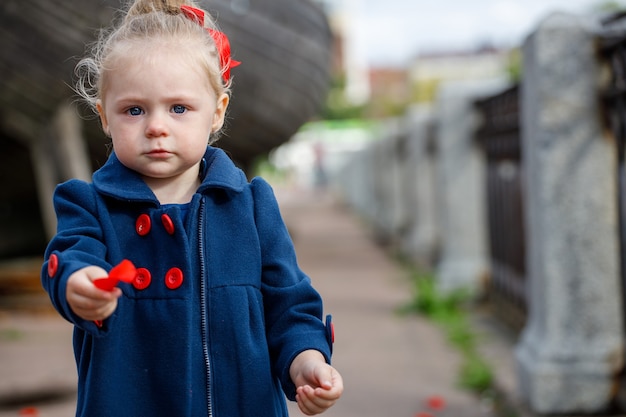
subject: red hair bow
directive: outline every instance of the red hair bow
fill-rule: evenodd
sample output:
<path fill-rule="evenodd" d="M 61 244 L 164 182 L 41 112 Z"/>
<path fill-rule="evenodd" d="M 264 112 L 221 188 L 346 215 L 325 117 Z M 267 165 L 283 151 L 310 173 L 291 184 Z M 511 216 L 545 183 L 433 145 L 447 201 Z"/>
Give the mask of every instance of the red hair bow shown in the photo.
<path fill-rule="evenodd" d="M 230 78 L 230 70 L 235 67 L 241 64 L 241 62 L 231 59 L 231 50 L 229 41 L 227 37 L 224 33 L 211 28 L 206 28 L 205 25 L 205 13 L 203 10 L 187 5 L 182 5 L 181 10 L 187 18 L 196 22 L 203 27 L 205 27 L 207 31 L 213 39 L 219 52 L 220 64 L 222 68 L 224 82 L 228 82 Z"/>

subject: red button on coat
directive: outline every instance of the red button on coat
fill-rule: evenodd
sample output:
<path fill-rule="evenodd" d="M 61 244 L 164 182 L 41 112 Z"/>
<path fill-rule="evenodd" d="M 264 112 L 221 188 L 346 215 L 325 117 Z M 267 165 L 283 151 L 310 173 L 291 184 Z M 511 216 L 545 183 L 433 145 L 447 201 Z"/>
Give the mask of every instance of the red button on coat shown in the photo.
<path fill-rule="evenodd" d="M 143 290 L 149 286 L 151 282 L 151 274 L 148 269 L 142 268 L 137 268 L 135 278 L 132 284 L 138 290 Z"/>
<path fill-rule="evenodd" d="M 49 277 L 53 278 L 56 274 L 58 270 L 58 257 L 56 254 L 52 254 L 49 258 L 48 263 L 47 270 Z"/>
<path fill-rule="evenodd" d="M 183 272 L 178 268 L 174 267 L 169 270 L 166 274 L 165 279 L 165 283 L 168 288 L 174 290 L 181 286 L 183 282 Z"/>
<path fill-rule="evenodd" d="M 171 218 L 168 214 L 163 214 L 161 217 L 162 222 L 167 232 L 171 235 L 173 235 L 175 231 L 175 227 L 173 222 Z"/>
<path fill-rule="evenodd" d="M 150 232 L 151 226 L 151 221 L 150 217 L 146 214 L 142 214 L 137 218 L 136 223 L 136 231 L 140 236 L 144 236 L 148 234 Z"/>

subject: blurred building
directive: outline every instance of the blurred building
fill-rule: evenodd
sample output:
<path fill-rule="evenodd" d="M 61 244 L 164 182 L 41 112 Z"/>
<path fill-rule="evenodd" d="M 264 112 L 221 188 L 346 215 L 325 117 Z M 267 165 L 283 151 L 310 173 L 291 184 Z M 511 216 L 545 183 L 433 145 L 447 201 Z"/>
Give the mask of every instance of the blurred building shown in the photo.
<path fill-rule="evenodd" d="M 400 115 L 404 113 L 406 108 L 413 99 L 413 87 L 409 76 L 409 72 L 407 68 L 397 68 L 391 67 L 387 68 L 379 67 L 369 69 L 369 75 L 370 97 L 370 102 L 368 106 L 367 116 L 373 118 L 381 118 Z"/>
<path fill-rule="evenodd" d="M 356 43 L 353 17 L 358 6 L 354 0 L 312 0 L 321 5 L 326 12 L 335 39 L 333 54 L 333 70 L 336 78 L 343 78 L 344 91 L 347 101 L 354 105 L 360 105 L 368 101 L 370 97 L 370 86 L 368 74 L 369 69 L 364 57 L 360 56 L 357 50 Z"/>
<path fill-rule="evenodd" d="M 508 74 L 516 74 L 518 65 L 517 60 L 518 51 L 507 49 L 502 49 L 491 47 L 482 47 L 476 50 L 464 51 L 433 52 L 426 54 L 420 54 L 413 61 L 410 67 L 408 76 L 414 92 L 413 101 L 420 102 L 430 102 L 434 99 L 438 87 L 443 81 L 476 80 L 498 78 Z"/>
<path fill-rule="evenodd" d="M 367 113 L 368 117 L 378 118 L 401 115 L 410 103 L 430 103 L 435 99 L 439 85 L 443 82 L 465 80 L 480 80 L 507 77 L 507 75 L 516 73 L 516 51 L 507 49 L 500 49 L 489 47 L 484 47 L 476 50 L 460 51 L 444 51 L 418 55 L 407 68 L 397 67 L 375 67 L 369 69 L 369 78 L 370 100 Z"/>

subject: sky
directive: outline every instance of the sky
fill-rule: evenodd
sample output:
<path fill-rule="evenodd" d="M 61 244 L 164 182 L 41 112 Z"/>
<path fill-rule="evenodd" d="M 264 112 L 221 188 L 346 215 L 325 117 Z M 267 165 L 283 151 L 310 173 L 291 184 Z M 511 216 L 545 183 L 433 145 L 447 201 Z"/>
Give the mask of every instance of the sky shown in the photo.
<path fill-rule="evenodd" d="M 446 51 L 472 50 L 481 44 L 491 43 L 497 46 L 518 46 L 543 18 L 555 11 L 571 12 L 577 14 L 587 14 L 603 0 L 327 0 L 333 10 L 340 12 L 348 26 L 348 38 L 358 59 L 371 66 L 403 66 L 418 54 Z M 617 3 L 625 4 L 626 0 Z"/>

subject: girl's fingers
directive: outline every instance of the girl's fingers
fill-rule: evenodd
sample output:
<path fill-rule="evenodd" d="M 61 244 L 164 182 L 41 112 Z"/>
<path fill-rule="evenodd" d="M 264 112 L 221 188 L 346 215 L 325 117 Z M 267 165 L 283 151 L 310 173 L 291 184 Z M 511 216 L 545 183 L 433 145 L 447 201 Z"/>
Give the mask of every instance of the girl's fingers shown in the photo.
<path fill-rule="evenodd" d="M 314 389 L 309 386 L 298 387 L 296 400 L 302 412 L 308 415 L 312 415 L 322 413 L 333 405 L 334 405 L 339 396 L 337 392 L 335 392 L 321 388 Z"/>

